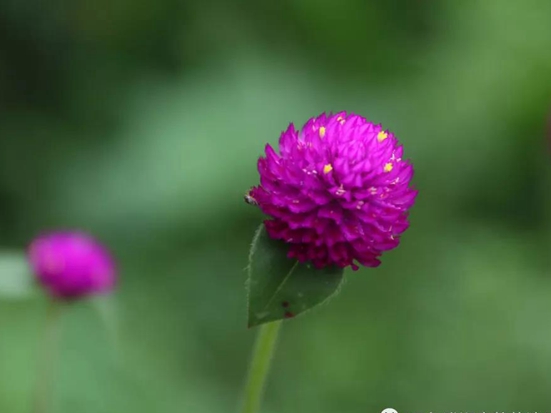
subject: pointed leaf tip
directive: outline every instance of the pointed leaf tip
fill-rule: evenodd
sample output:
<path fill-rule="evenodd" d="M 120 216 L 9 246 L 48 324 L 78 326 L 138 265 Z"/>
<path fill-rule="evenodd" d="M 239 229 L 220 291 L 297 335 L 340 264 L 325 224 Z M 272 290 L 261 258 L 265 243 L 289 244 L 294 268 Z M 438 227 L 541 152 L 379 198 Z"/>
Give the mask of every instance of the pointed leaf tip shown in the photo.
<path fill-rule="evenodd" d="M 263 223 L 256 232 L 250 251 L 248 271 L 248 326 L 252 327 L 278 320 L 293 318 L 321 304 L 336 293 L 343 281 L 343 268 L 329 267 L 318 269 L 309 264 L 304 264 L 287 257 L 288 247 L 285 243 L 269 238 Z"/>

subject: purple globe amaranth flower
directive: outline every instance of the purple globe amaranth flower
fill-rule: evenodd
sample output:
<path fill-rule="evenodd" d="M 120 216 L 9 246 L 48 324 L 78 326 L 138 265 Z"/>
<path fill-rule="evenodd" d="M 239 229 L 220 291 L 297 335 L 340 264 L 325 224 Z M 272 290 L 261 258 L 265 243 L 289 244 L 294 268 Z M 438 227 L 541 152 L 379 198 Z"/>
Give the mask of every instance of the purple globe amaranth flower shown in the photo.
<path fill-rule="evenodd" d="M 89 235 L 79 232 L 53 232 L 37 237 L 30 245 L 28 255 L 31 266 L 39 282 L 56 298 L 71 299 L 93 294 L 105 293 L 111 291 L 116 283 L 116 274 L 114 262 L 108 251 Z"/>
<path fill-rule="evenodd" d="M 271 219 L 264 222 L 270 238 L 282 240 L 290 246 L 288 256 L 302 262 L 311 262 L 317 268 L 333 265 L 358 269 L 356 262 L 369 267 L 380 265 L 379 256 L 385 251 L 398 247 L 400 235 L 410 226 L 407 219 L 409 208 L 413 206 L 417 192 L 409 186 L 414 172 L 411 163 L 403 159 L 403 148 L 392 133 L 358 115 L 341 112 L 333 115 L 324 114 L 307 122 L 299 132 L 292 123 L 281 136 L 279 142 L 280 155 L 268 144 L 265 149 L 266 156 L 259 159 L 260 186 L 252 188 L 249 195 Z"/>

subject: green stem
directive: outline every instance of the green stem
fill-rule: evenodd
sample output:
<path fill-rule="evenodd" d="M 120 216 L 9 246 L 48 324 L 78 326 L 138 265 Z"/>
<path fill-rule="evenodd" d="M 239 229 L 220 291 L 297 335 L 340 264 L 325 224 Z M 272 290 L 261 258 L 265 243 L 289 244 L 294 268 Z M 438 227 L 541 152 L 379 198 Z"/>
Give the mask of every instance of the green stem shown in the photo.
<path fill-rule="evenodd" d="M 245 390 L 243 407 L 241 413 L 258 413 L 267 377 L 269 372 L 271 362 L 275 348 L 281 324 L 281 320 L 261 325 L 256 341 L 252 359 L 250 366 L 247 384 Z"/>
<path fill-rule="evenodd" d="M 48 413 L 51 408 L 52 392 L 55 361 L 57 354 L 58 341 L 60 332 L 60 318 L 62 307 L 62 303 L 56 300 L 51 300 L 48 306 L 46 316 L 43 341 L 40 346 L 41 353 L 38 360 L 38 364 L 37 373 L 32 410 L 33 413 Z"/>

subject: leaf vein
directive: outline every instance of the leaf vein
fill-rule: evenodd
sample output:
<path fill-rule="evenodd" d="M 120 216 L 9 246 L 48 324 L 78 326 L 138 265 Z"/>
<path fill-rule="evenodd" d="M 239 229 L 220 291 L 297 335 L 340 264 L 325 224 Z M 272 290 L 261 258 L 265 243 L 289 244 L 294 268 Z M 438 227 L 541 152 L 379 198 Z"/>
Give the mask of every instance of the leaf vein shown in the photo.
<path fill-rule="evenodd" d="M 289 278 L 295 270 L 299 263 L 298 259 L 293 266 L 290 269 L 282 281 L 278 286 L 274 293 L 264 308 L 265 311 L 270 306 L 277 295 L 283 287 Z"/>

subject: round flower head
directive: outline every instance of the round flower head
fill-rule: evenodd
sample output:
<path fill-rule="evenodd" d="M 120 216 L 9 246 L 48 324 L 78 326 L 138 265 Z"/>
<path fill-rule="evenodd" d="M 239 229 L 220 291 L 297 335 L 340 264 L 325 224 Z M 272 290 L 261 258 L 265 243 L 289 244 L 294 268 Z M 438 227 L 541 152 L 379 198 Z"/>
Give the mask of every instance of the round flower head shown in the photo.
<path fill-rule="evenodd" d="M 43 235 L 35 239 L 29 247 L 29 261 L 39 282 L 54 296 L 58 298 L 69 299 L 78 298 L 86 295 L 102 293 L 111 291 L 114 287 L 116 280 L 115 268 L 114 263 L 108 251 L 101 245 L 88 235 L 76 232 L 56 232 Z"/>
<path fill-rule="evenodd" d="M 407 161 L 402 159 L 403 149 L 392 133 L 358 115 L 342 112 L 334 115 L 324 115 L 310 119 L 300 131 L 295 130 L 293 123 L 281 136 L 279 142 L 279 154 L 268 144 L 265 149 L 265 156 L 259 159 L 260 186 L 252 188 L 249 194 L 264 212 L 273 218 L 264 222 L 270 238 L 282 240 L 289 245 L 288 257 L 304 262 L 310 262 L 317 268 L 333 265 L 358 269 L 356 262 L 365 266 L 374 267 L 380 264 L 378 257 L 385 251 L 398 247 L 400 235 L 408 228 L 407 211 L 414 203 L 417 192 L 409 187 L 414 167 Z"/>

